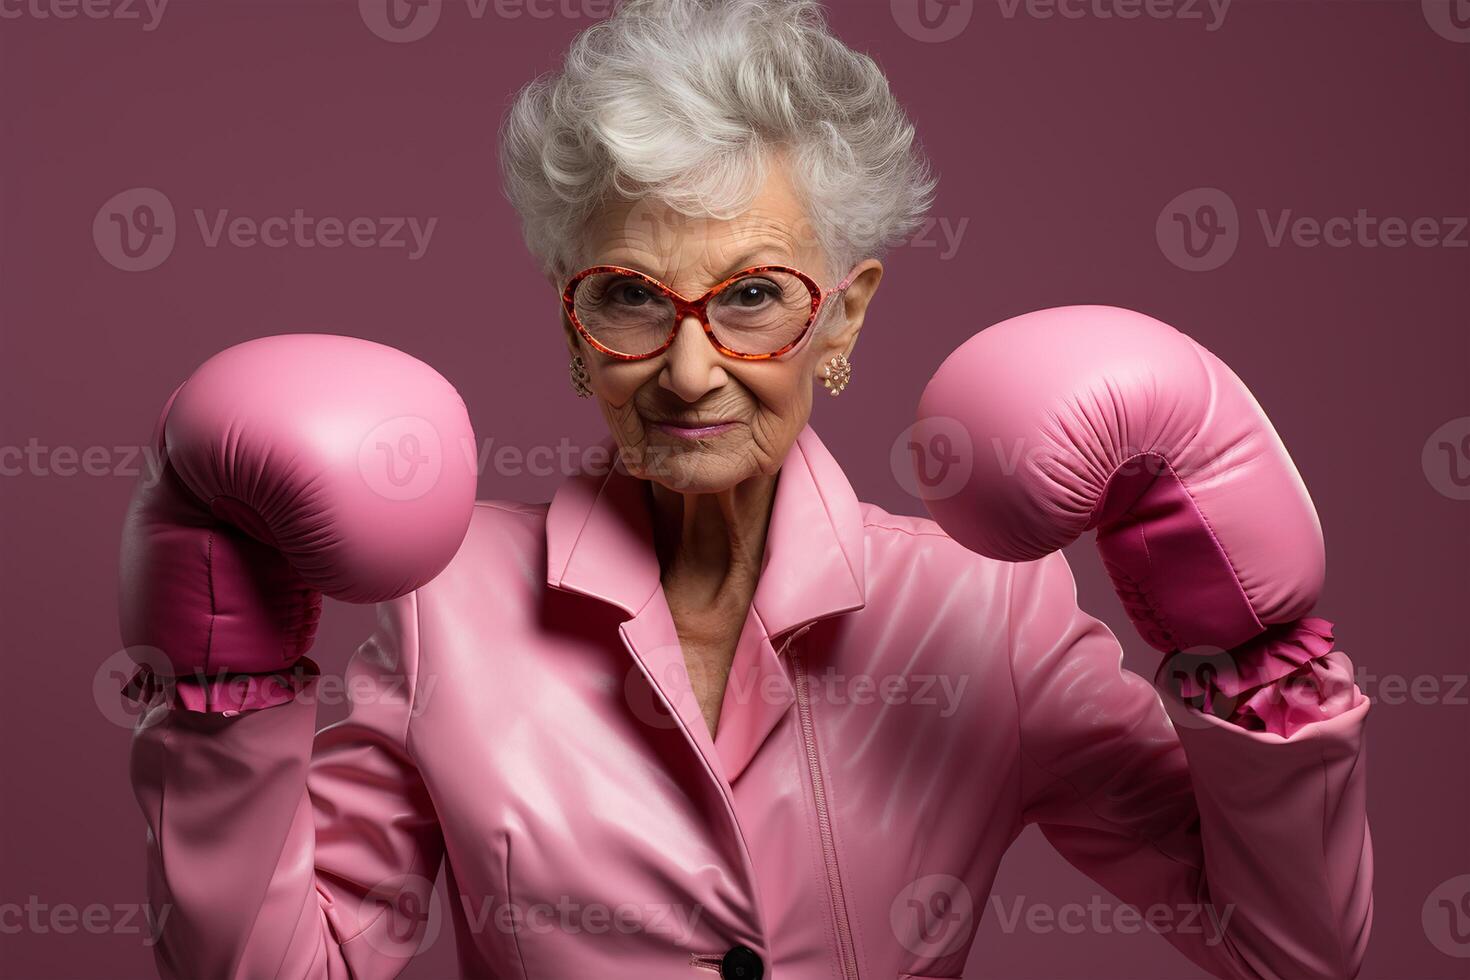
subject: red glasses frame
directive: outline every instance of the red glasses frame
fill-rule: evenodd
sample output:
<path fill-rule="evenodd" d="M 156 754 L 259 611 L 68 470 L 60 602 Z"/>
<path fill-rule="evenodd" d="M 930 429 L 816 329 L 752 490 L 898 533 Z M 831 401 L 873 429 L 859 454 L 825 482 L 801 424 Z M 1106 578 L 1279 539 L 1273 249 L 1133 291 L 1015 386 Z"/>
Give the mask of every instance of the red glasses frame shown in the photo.
<path fill-rule="evenodd" d="M 570 279 L 562 293 L 562 301 L 569 319 L 582 338 L 598 351 L 614 359 L 630 361 L 655 357 L 669 349 L 677 335 L 680 324 L 688 317 L 693 316 L 699 320 L 710 343 L 724 355 L 745 360 L 764 360 L 780 356 L 794 349 L 804 340 L 828 296 L 840 292 L 852 283 L 851 273 L 831 289 L 824 291 L 811 277 L 792 267 L 775 264 L 751 266 L 732 274 L 696 299 L 689 300 L 653 277 L 629 268 L 613 265 L 595 265 L 580 271 Z M 800 333 L 786 345 L 774 352 L 755 354 L 740 352 L 727 347 L 716 337 L 706 313 L 707 304 L 728 287 L 752 274 L 775 271 L 793 275 L 806 286 L 812 298 L 811 309 Z M 604 273 L 616 273 L 638 279 L 672 302 L 675 308 L 673 326 L 663 344 L 648 353 L 628 354 L 610 349 L 596 340 L 580 321 L 576 313 L 574 298 L 577 286 L 589 276 Z"/>

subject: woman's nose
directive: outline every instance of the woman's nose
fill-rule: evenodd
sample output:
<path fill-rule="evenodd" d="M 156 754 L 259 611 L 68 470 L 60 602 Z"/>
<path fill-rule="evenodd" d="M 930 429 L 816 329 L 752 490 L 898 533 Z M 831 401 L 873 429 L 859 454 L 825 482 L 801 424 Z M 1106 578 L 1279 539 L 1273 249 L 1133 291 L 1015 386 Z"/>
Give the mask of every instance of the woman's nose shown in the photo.
<path fill-rule="evenodd" d="M 705 335 L 703 326 L 696 317 L 688 316 L 681 321 L 673 343 L 666 353 L 666 363 L 660 377 L 661 386 L 677 395 L 686 402 L 695 402 L 710 391 L 723 385 L 727 379 L 721 355 Z"/>

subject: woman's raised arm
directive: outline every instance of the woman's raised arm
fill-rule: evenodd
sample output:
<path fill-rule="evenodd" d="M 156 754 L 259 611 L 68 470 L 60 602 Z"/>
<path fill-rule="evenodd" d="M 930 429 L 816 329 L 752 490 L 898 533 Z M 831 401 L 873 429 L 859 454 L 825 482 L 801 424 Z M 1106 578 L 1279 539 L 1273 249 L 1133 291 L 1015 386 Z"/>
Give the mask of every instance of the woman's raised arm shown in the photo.
<path fill-rule="evenodd" d="M 355 653 L 345 677 L 350 717 L 315 734 L 318 678 L 308 677 L 293 698 L 270 707 L 226 712 L 188 710 L 179 696 L 157 696 L 135 732 L 130 763 L 134 792 L 148 824 L 148 901 L 159 936 L 156 955 L 161 975 L 172 978 L 388 978 L 396 975 L 417 950 L 443 849 L 437 818 L 406 743 L 417 692 L 416 595 L 380 605 L 378 630 Z"/>
<path fill-rule="evenodd" d="M 135 792 L 149 825 L 149 892 L 162 971 L 172 977 L 388 977 L 396 974 L 418 943 L 417 924 L 443 853 L 439 829 L 408 743 L 417 665 L 416 590 L 436 576 L 457 552 L 473 510 L 473 434 L 458 393 L 430 367 L 392 348 L 336 335 L 286 335 L 238 344 L 206 362 L 168 399 L 154 439 L 164 464 L 158 481 L 139 484 L 123 531 L 119 612 L 124 642 L 139 666 L 126 694 L 147 706 L 134 737 L 131 771 Z M 351 717 L 315 736 L 317 669 L 303 658 L 313 641 L 323 593 L 348 602 L 381 602 L 379 630 L 357 653 L 348 672 Z"/>

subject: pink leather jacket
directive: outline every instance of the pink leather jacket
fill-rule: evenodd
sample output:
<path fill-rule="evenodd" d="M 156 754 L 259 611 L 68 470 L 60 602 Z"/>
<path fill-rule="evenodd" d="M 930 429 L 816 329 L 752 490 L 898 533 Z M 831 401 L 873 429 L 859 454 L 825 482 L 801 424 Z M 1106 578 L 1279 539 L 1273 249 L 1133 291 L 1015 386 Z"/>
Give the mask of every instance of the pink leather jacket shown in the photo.
<path fill-rule="evenodd" d="M 295 701 L 237 714 L 191 712 L 159 700 L 135 733 L 132 778 L 150 829 L 151 896 L 163 925 L 159 965 L 171 977 L 388 978 L 400 971 L 418 944 L 431 882 L 444 862 L 453 900 L 435 914 L 452 922 L 465 975 L 550 980 L 603 977 L 832 979 L 959 978 L 1000 859 L 1027 824 L 1035 823 L 1068 860 L 1125 902 L 1213 915 L 1225 932 L 1169 930 L 1167 939 L 1219 977 L 1351 977 L 1360 965 L 1371 917 L 1371 848 L 1364 807 L 1363 724 L 1368 707 L 1341 652 L 1311 659 L 1300 675 L 1345 684 L 1346 695 L 1285 737 L 1201 714 L 1122 666 L 1118 640 L 1077 606 L 1073 578 L 1061 554 L 1027 564 L 1000 563 L 963 550 L 928 520 L 893 515 L 861 502 L 812 430 L 805 430 L 781 470 L 760 582 L 740 638 L 714 740 L 691 693 L 651 544 L 645 485 L 623 474 L 571 478 L 548 505 L 481 502 L 457 559 L 427 587 L 379 608 L 379 627 L 350 665 L 351 717 L 314 735 L 314 680 Z"/>

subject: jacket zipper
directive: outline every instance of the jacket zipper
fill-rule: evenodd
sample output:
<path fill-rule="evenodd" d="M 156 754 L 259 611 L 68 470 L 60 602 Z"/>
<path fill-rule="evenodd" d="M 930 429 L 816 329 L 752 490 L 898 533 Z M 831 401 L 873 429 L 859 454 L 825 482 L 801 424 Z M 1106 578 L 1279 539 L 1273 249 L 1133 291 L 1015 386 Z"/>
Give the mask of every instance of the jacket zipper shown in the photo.
<path fill-rule="evenodd" d="M 841 974 L 844 980 L 858 980 L 858 973 L 848 914 L 838 865 L 834 838 L 820 763 L 810 705 L 809 682 L 804 663 L 794 655 L 791 660 L 795 678 L 796 696 L 806 758 L 812 787 L 825 863 L 829 898 L 833 912 Z M 808 625 L 795 633 L 782 648 L 783 653 L 795 639 L 807 631 Z"/>
<path fill-rule="evenodd" d="M 717 973 L 721 971 L 722 967 L 723 958 L 722 954 L 691 954 L 690 964 L 699 969 L 711 970 Z"/>

